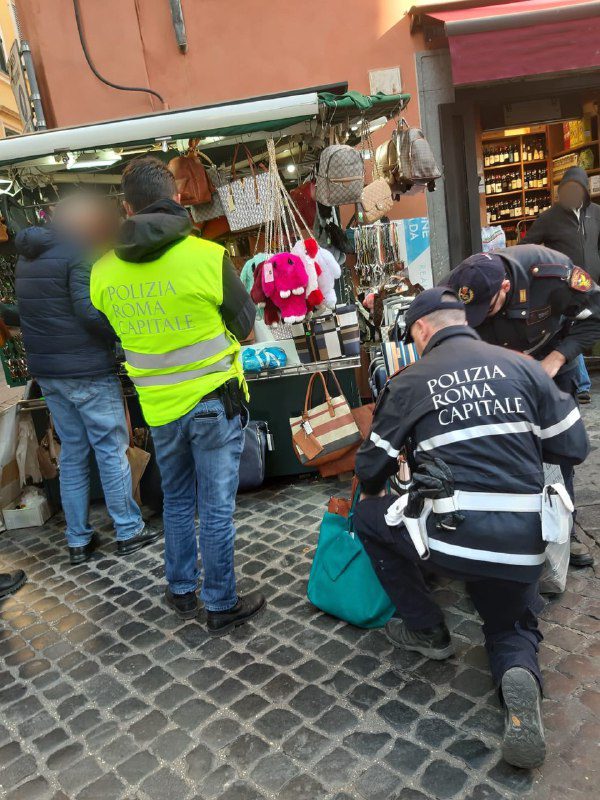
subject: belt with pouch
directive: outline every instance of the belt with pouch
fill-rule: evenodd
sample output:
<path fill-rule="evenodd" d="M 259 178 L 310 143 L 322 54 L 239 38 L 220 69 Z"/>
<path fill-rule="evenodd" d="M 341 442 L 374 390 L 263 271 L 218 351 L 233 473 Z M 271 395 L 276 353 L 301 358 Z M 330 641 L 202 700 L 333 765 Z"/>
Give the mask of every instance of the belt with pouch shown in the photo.
<path fill-rule="evenodd" d="M 241 413 L 243 395 L 237 378 L 232 378 L 213 391 L 202 397 L 201 402 L 206 402 L 215 399 L 222 401 L 227 419 L 232 420 Z"/>

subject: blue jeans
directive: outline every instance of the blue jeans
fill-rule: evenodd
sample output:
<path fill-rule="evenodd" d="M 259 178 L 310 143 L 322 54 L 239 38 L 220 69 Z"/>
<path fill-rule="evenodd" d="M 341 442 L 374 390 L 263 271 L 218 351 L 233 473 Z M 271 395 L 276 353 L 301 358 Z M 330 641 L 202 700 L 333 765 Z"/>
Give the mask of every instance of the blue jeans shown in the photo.
<path fill-rule="evenodd" d="M 585 364 L 584 356 L 581 353 L 576 360 L 577 365 L 576 374 L 577 392 L 590 392 L 591 388 L 591 380 Z"/>
<path fill-rule="evenodd" d="M 199 540 L 204 575 L 201 596 L 208 611 L 222 611 L 233 607 L 237 602 L 234 556 L 235 529 L 233 519 L 239 475 L 239 463 L 243 447 L 243 434 L 240 415 L 231 420 L 226 418 L 222 402 L 216 398 L 200 403 L 186 415 L 168 424 L 151 429 L 164 492 L 165 573 L 172 594 L 183 594 L 196 591 L 200 573 L 198 565 L 198 539 L 195 523 L 196 506 L 198 510 L 200 529 Z"/>
<path fill-rule="evenodd" d="M 119 379 L 114 375 L 87 378 L 43 378 L 38 380 L 61 442 L 60 467 L 60 486 L 62 503 L 67 525 L 66 537 L 69 547 L 83 547 L 91 540 L 92 530 L 89 524 L 90 466 L 90 445 L 94 451 L 108 511 L 114 522 L 117 540 L 123 541 L 138 535 L 145 528 L 139 507 L 133 499 L 130 467 L 126 456 L 129 440 L 123 405 L 123 397 Z"/>

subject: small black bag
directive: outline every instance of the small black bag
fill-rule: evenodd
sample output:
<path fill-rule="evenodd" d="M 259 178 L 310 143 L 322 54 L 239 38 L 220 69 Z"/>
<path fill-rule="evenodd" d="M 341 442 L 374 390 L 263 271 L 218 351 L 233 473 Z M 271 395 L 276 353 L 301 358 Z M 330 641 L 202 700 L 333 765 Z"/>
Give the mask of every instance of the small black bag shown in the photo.
<path fill-rule="evenodd" d="M 270 444 L 270 436 L 267 423 L 263 421 L 250 421 L 245 430 L 245 437 L 244 448 L 240 459 L 239 478 L 239 486 L 238 491 L 248 491 L 256 489 L 263 485 L 265 474 L 265 462 L 267 449 L 271 449 Z"/>

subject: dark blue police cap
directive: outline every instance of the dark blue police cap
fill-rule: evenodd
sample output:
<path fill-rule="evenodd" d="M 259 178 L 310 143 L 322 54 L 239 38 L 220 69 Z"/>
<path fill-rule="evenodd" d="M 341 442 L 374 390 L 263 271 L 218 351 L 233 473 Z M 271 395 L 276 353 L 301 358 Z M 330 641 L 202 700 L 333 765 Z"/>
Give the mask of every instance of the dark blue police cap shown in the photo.
<path fill-rule="evenodd" d="M 499 291 L 506 274 L 506 266 L 502 257 L 495 253 L 478 253 L 466 259 L 450 273 L 444 282 L 446 286 L 453 289 L 465 304 L 468 324 L 475 328 L 481 324 L 488 315 L 492 299 Z"/>
<path fill-rule="evenodd" d="M 447 286 L 439 286 L 425 291 L 416 296 L 408 308 L 404 316 L 405 323 L 406 327 L 403 339 L 405 343 L 410 343 L 414 341 L 411 334 L 411 326 L 418 320 L 436 311 L 456 309 L 465 311 L 465 307 L 464 302 L 460 301 L 455 291 Z"/>

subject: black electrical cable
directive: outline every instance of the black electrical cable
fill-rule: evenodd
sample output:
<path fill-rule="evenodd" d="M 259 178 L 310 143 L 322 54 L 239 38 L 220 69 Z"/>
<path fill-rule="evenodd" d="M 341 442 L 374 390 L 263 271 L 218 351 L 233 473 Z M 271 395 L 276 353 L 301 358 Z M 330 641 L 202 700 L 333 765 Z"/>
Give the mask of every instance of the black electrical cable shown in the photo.
<path fill-rule="evenodd" d="M 79 0 L 73 0 L 74 13 L 81 45 L 86 60 L 91 70 L 98 80 L 112 88 L 123 91 L 142 92 L 155 96 L 166 108 L 167 106 L 162 96 L 157 92 L 151 89 L 142 87 L 134 87 L 119 85 L 103 77 L 96 68 L 92 60 L 88 50 L 81 19 L 81 13 Z"/>

